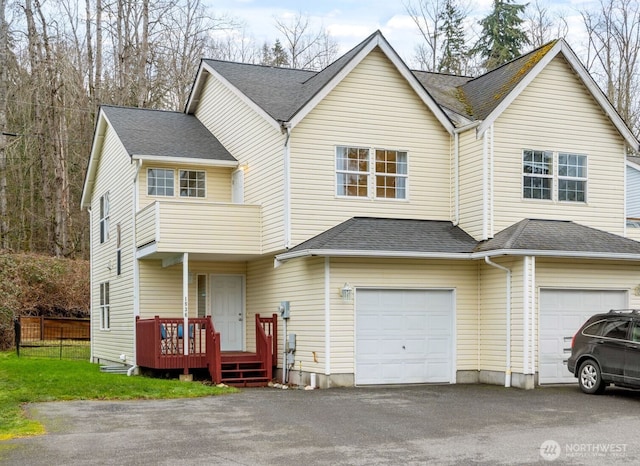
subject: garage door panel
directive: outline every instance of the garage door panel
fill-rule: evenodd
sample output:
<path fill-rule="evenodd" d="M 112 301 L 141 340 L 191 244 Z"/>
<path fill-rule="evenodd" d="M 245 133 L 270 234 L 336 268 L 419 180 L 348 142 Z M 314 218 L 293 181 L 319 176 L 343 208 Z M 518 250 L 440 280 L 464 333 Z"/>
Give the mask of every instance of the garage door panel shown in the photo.
<path fill-rule="evenodd" d="M 542 289 L 540 293 L 539 350 L 538 370 L 540 383 L 575 383 L 577 379 L 567 370 L 566 361 L 570 354 L 570 346 L 572 337 L 588 317 L 600 312 L 605 312 L 613 308 L 625 308 L 628 304 L 627 292 L 620 290 L 590 290 L 568 289 Z"/>
<path fill-rule="evenodd" d="M 356 290 L 356 384 L 385 384 L 404 383 L 449 382 L 452 374 L 453 316 L 453 292 L 449 290 Z"/>

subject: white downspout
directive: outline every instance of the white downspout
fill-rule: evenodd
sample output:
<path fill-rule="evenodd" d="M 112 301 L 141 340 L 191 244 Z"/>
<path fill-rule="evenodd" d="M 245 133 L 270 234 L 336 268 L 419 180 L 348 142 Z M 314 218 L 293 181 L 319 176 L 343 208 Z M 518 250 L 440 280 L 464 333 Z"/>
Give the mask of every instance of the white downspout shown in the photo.
<path fill-rule="evenodd" d="M 283 198 L 284 220 L 284 245 L 285 249 L 289 249 L 291 244 L 291 185 L 290 162 L 290 144 L 291 128 L 287 124 L 283 124 L 283 128 L 286 132 L 286 137 L 284 147 L 283 165 L 284 171 L 283 190 L 284 200 Z"/>
<path fill-rule="evenodd" d="M 483 153 L 482 176 L 482 240 L 488 240 L 488 139 L 486 131 L 483 137 Z"/>
<path fill-rule="evenodd" d="M 94 260 L 93 251 L 93 241 L 92 214 L 92 210 L 90 206 L 87 210 L 89 216 L 90 250 L 90 318 L 91 326 L 93 326 L 93 298 L 94 294 L 93 289 L 94 282 L 93 273 L 93 258 Z M 89 362 L 93 362 L 94 350 L 94 340 L 93 335 L 94 333 L 92 328 L 90 328 L 91 335 L 90 342 L 90 358 Z"/>
<path fill-rule="evenodd" d="M 326 256 L 324 261 L 325 291 L 325 363 L 325 375 L 330 376 L 331 372 L 331 299 L 331 294 L 330 289 L 331 285 L 330 274 L 330 258 Z"/>
<path fill-rule="evenodd" d="M 494 139 L 493 141 L 494 133 L 494 127 L 492 124 L 487 132 L 489 136 L 489 182 L 488 191 L 489 197 L 488 216 L 487 220 L 488 224 L 488 231 L 489 237 L 493 238 L 494 234 L 494 186 Z"/>
<path fill-rule="evenodd" d="M 478 127 L 483 122 L 480 120 L 454 129 L 454 196 L 454 226 L 458 226 L 460 219 L 460 184 L 459 180 L 460 176 L 460 148 L 459 135 L 464 132 Z"/>
<path fill-rule="evenodd" d="M 531 357 L 531 366 L 532 372 L 535 377 L 536 367 L 536 362 L 535 358 L 537 342 L 536 333 L 536 319 L 537 315 L 536 311 L 537 307 L 536 300 L 536 257 L 532 255 L 531 260 L 532 261 L 531 268 L 531 289 L 532 293 L 531 300 L 531 329 L 530 327 L 531 334 L 532 350 L 530 355 Z"/>
<path fill-rule="evenodd" d="M 459 133 L 454 131 L 454 226 L 458 226 L 459 222 L 459 157 Z"/>
<path fill-rule="evenodd" d="M 530 271 L 530 256 L 524 256 L 523 285 L 523 301 L 524 305 L 523 320 L 523 370 L 525 374 L 529 374 L 530 370 L 529 366 L 530 362 L 529 355 L 529 350 L 531 343 L 529 329 L 530 303 L 529 273 Z"/>
<path fill-rule="evenodd" d="M 492 262 L 488 256 L 485 256 L 485 262 L 489 265 L 497 268 L 506 272 L 507 281 L 506 285 L 507 285 L 506 293 L 507 297 L 506 306 L 506 357 L 505 380 L 505 387 L 511 387 L 511 270 L 508 268 Z"/>

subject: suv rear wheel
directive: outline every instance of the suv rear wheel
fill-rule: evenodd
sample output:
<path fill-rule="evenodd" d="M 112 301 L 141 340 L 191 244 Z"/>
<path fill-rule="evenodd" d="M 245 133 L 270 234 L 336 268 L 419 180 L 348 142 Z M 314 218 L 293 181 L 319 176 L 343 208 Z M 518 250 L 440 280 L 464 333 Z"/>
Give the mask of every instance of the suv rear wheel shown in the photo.
<path fill-rule="evenodd" d="M 584 393 L 591 394 L 601 394 L 604 390 L 606 386 L 602 381 L 600 369 L 598 365 L 595 361 L 588 359 L 583 362 L 580 366 L 578 374 L 578 380 L 580 388 Z"/>

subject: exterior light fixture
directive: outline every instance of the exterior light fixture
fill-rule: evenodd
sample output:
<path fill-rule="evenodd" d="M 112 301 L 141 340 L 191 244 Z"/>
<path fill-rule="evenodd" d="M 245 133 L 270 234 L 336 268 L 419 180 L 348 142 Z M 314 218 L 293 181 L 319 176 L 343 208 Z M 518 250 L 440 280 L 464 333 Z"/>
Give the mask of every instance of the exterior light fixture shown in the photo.
<path fill-rule="evenodd" d="M 353 288 L 349 283 L 345 283 L 343 287 L 341 288 L 340 293 L 343 302 L 350 302 L 353 298 Z"/>

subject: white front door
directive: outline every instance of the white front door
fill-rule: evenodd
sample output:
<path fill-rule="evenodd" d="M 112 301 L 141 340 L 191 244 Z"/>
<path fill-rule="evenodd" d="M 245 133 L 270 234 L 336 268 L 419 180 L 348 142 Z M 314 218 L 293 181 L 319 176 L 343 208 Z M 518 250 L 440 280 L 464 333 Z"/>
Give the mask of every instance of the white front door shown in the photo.
<path fill-rule="evenodd" d="M 242 351 L 244 346 L 244 277 L 241 275 L 211 275 L 211 294 L 212 310 L 211 314 L 216 331 L 220 333 L 222 351 Z"/>
<path fill-rule="evenodd" d="M 540 384 L 567 383 L 574 383 L 578 380 L 567 370 L 567 360 L 571 353 L 571 341 L 574 335 L 587 318 L 597 313 L 608 311 L 615 308 L 625 308 L 629 305 L 626 291 L 612 290 L 563 289 L 540 289 L 540 317 L 539 354 L 538 375 Z"/>

